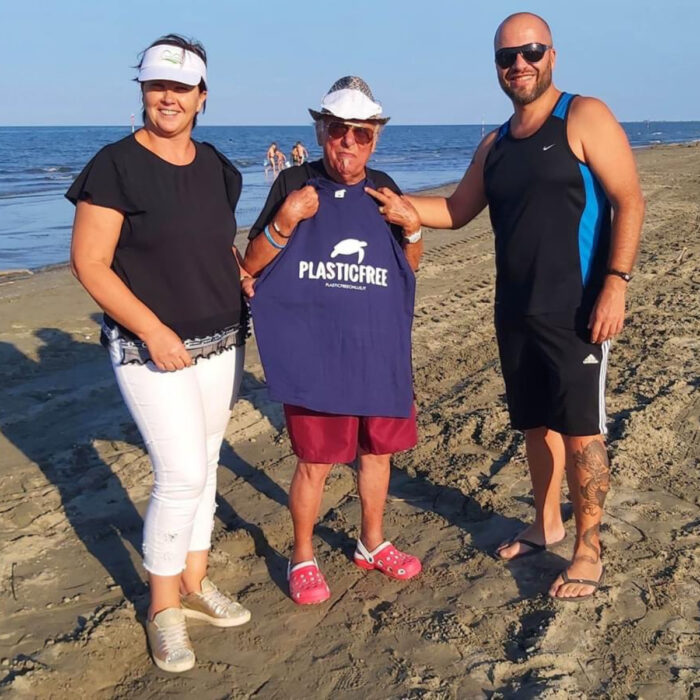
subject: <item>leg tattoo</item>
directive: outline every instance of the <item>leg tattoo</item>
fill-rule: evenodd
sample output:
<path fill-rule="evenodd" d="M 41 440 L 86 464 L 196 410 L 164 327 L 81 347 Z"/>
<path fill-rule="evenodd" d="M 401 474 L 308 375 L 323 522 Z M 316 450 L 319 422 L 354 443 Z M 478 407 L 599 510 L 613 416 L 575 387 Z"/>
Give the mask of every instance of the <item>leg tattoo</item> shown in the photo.
<path fill-rule="evenodd" d="M 585 561 L 596 565 L 600 559 L 600 547 L 594 543 L 594 538 L 597 539 L 599 532 L 599 524 L 596 524 L 585 530 L 582 535 L 582 542 L 586 549 L 590 550 L 591 554 L 579 554 L 575 556 L 575 561 Z"/>
<path fill-rule="evenodd" d="M 574 559 L 596 564 L 600 561 L 600 550 L 599 539 L 600 519 L 610 484 L 610 476 L 607 452 L 603 442 L 599 440 L 593 440 L 584 447 L 573 454 L 573 465 L 577 471 L 580 485 L 579 490 L 581 513 L 599 520 L 581 533 L 581 542 L 584 552 L 576 555 Z"/>
<path fill-rule="evenodd" d="M 590 442 L 582 449 L 574 453 L 573 458 L 575 467 L 585 473 L 586 476 L 582 478 L 583 484 L 580 489 L 583 502 L 582 509 L 586 515 L 596 516 L 601 513 L 609 487 L 609 466 L 606 448 L 601 440 L 595 440 Z"/>

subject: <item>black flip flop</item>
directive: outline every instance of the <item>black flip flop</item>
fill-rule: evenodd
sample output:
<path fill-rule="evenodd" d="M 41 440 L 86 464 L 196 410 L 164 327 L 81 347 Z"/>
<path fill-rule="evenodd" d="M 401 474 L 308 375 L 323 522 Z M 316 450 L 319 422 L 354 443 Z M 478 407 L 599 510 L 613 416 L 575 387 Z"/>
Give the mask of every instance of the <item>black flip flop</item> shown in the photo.
<path fill-rule="evenodd" d="M 605 567 L 602 567 L 601 574 L 597 581 L 588 579 L 576 578 L 569 577 L 566 570 L 561 571 L 561 575 L 563 580 L 563 584 L 573 583 L 592 586 L 594 589 L 591 593 L 580 596 L 570 597 L 548 596 L 553 600 L 557 602 L 567 602 L 565 603 L 578 602 L 593 597 L 603 583 L 605 571 Z"/>
<path fill-rule="evenodd" d="M 526 539 L 520 537 L 516 535 L 514 538 L 498 546 L 493 555 L 496 560 L 504 562 L 510 562 L 546 551 L 547 547 L 546 545 L 538 544 Z M 510 558 L 504 558 L 499 555 L 499 551 L 517 543 L 521 543 L 531 548 Z"/>

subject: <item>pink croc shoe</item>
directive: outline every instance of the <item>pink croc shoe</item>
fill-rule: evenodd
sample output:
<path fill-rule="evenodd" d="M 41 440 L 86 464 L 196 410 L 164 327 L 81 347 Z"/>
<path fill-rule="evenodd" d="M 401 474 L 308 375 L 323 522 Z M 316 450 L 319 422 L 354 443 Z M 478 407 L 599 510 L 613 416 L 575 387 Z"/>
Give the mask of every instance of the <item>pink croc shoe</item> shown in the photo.
<path fill-rule="evenodd" d="M 368 551 L 358 538 L 353 562 L 359 567 L 368 570 L 377 569 L 389 577 L 398 580 L 406 580 L 414 577 L 419 574 L 422 569 L 421 561 L 414 556 L 400 551 L 393 546 L 391 542 L 385 541 L 372 551 Z"/>
<path fill-rule="evenodd" d="M 301 562 L 293 566 L 289 561 L 287 577 L 289 582 L 289 593 L 291 598 L 296 604 L 303 605 L 317 604 L 326 601 L 330 596 L 330 591 L 323 575 L 318 568 L 317 561 L 313 560 Z"/>

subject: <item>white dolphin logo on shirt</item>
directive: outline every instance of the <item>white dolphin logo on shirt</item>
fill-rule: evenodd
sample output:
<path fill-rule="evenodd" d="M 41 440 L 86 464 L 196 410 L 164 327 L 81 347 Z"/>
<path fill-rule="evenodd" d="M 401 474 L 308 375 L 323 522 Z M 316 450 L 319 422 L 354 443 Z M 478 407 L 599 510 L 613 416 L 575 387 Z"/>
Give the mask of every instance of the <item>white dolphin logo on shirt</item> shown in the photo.
<path fill-rule="evenodd" d="M 334 258 L 340 255 L 352 255 L 357 253 L 358 257 L 358 264 L 361 264 L 364 258 L 365 252 L 364 248 L 367 246 L 367 242 L 350 238 L 342 240 L 336 244 L 331 253 L 330 257 Z"/>

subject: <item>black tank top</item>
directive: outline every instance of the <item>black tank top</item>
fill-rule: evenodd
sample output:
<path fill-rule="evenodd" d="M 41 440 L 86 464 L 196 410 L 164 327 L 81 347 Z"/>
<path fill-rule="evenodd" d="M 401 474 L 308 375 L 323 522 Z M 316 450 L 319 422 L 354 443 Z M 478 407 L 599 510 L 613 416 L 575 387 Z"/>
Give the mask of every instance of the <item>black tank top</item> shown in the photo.
<path fill-rule="evenodd" d="M 538 131 L 526 138 L 516 139 L 510 133 L 510 120 L 501 126 L 484 165 L 484 183 L 495 240 L 497 278 L 496 287 L 496 313 L 500 315 L 525 315 L 556 314 L 566 318 L 583 320 L 590 311 L 603 283 L 610 244 L 611 208 L 602 187 L 588 166 L 574 155 L 568 143 L 566 124 L 570 105 L 575 96 L 563 92 L 553 111 Z"/>

